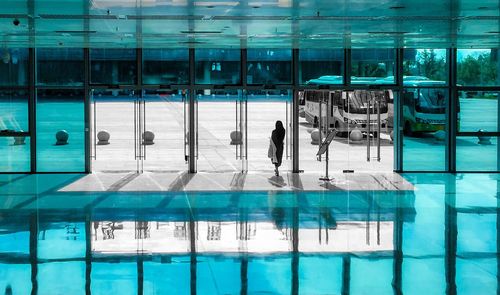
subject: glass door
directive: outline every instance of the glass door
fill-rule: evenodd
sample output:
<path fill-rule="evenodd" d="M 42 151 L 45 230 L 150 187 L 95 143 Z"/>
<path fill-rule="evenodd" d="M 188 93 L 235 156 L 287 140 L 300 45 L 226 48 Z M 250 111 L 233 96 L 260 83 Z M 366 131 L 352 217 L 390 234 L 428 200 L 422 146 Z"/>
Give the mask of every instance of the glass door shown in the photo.
<path fill-rule="evenodd" d="M 142 99 L 144 102 L 144 130 L 140 139 L 140 145 L 142 146 L 144 166 L 144 171 L 161 172 L 176 172 L 186 170 L 187 158 L 186 121 L 185 104 L 188 98 L 185 90 L 145 90 L 142 94 Z"/>
<path fill-rule="evenodd" d="M 268 150 L 272 133 L 276 126 L 276 121 L 281 121 L 285 130 L 285 135 L 283 141 L 283 148 L 281 165 L 279 168 L 280 173 L 286 171 L 290 171 L 292 168 L 291 160 L 292 128 L 291 116 L 292 106 L 292 92 L 286 88 L 281 90 L 250 90 L 247 95 L 248 107 L 248 169 L 256 171 L 264 171 L 273 173 L 274 167 L 268 155 Z"/>
<path fill-rule="evenodd" d="M 208 172 L 237 172 L 246 171 L 247 150 L 246 145 L 247 141 L 246 137 L 247 131 L 246 123 L 247 113 L 246 100 L 241 90 L 220 90 L 206 89 L 196 91 L 195 106 L 195 115 L 196 117 L 194 121 L 197 132 L 195 137 L 197 166 L 197 171 Z"/>
<path fill-rule="evenodd" d="M 140 99 L 133 90 L 120 90 L 118 89 L 108 90 L 94 89 L 91 94 L 92 103 L 91 104 L 91 140 L 92 172 L 142 172 L 143 168 L 142 160 L 145 150 L 140 140 L 145 128 L 145 106 L 144 101 Z"/>

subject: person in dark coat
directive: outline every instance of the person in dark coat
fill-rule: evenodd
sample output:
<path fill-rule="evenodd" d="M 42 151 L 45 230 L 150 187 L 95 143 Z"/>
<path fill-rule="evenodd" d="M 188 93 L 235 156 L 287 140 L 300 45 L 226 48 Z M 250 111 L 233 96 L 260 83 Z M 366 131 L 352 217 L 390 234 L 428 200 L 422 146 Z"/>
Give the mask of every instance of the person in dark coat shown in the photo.
<path fill-rule="evenodd" d="M 285 133 L 286 133 L 282 123 L 280 120 L 276 121 L 275 128 L 272 132 L 271 139 L 276 147 L 276 158 L 277 162 L 275 164 L 274 162 L 275 168 L 275 172 L 276 176 L 279 176 L 279 172 L 278 169 L 282 162 L 283 151 L 284 147 L 283 140 L 284 142 Z"/>

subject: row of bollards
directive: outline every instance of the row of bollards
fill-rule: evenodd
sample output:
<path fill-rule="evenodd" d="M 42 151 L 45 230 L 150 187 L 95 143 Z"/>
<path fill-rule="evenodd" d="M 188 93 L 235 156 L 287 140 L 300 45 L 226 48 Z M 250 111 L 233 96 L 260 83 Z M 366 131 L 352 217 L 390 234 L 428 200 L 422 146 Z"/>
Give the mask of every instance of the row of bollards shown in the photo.
<path fill-rule="evenodd" d="M 104 130 L 97 132 L 97 138 L 98 140 L 97 145 L 106 145 L 110 144 L 110 140 L 111 136 L 109 132 L 105 130 Z M 144 145 L 153 145 L 154 143 L 155 134 L 151 131 L 145 131 L 142 135 L 143 142 L 141 143 Z"/>

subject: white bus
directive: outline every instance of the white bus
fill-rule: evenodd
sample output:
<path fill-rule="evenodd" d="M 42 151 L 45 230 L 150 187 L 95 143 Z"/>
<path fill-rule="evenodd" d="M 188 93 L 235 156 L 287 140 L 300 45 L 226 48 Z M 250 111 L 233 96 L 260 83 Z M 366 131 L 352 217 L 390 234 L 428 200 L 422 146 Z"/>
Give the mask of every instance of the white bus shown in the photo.
<path fill-rule="evenodd" d="M 370 100 L 370 130 L 376 130 L 378 119 L 377 110 L 380 114 L 381 128 L 387 129 L 389 101 L 393 99 L 392 90 L 364 90 L 342 91 L 312 90 L 305 90 L 303 94 L 305 103 L 304 111 L 306 121 L 314 126 L 318 126 L 320 119 L 320 106 L 322 115 L 321 118 L 322 124 L 327 121 L 329 122 L 329 128 L 335 128 L 340 135 L 346 136 L 349 131 L 356 128 L 363 132 L 368 131 L 367 112 Z M 376 104 L 372 101 L 376 101 L 380 102 L 378 109 Z"/>

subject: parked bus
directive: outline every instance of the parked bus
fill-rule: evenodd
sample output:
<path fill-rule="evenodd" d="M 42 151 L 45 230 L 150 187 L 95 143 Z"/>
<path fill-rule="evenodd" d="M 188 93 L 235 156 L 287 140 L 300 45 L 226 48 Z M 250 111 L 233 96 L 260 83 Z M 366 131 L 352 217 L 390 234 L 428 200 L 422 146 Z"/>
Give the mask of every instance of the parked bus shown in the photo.
<path fill-rule="evenodd" d="M 370 130 L 376 130 L 378 111 L 380 112 L 381 128 L 387 128 L 388 110 L 389 101 L 392 99 L 392 90 L 365 90 L 343 91 L 313 90 L 305 90 L 303 94 L 305 105 L 304 111 L 306 121 L 316 126 L 320 123 L 320 109 L 321 107 L 321 120 L 323 122 L 329 121 L 329 128 L 335 128 L 339 135 L 346 136 L 349 131 L 356 128 L 363 132 L 366 132 L 370 123 Z M 367 112 L 370 100 L 370 111 L 371 117 L 369 123 L 367 121 Z M 379 108 L 374 101 L 380 102 Z"/>

